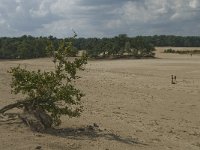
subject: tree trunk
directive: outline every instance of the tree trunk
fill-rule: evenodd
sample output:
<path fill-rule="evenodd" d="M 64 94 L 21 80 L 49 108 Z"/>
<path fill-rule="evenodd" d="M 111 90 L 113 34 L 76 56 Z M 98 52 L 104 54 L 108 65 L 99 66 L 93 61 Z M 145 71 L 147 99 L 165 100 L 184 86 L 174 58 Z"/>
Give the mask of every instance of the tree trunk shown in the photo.
<path fill-rule="evenodd" d="M 29 108 L 27 111 L 25 108 L 24 113 L 20 114 L 19 116 L 25 124 L 29 126 L 33 131 L 41 132 L 47 129 L 52 127 L 53 122 L 52 119 L 44 110 L 40 109 L 35 109 Z"/>
<path fill-rule="evenodd" d="M 23 107 L 24 108 L 24 112 L 21 114 L 19 116 L 20 119 L 34 131 L 41 132 L 47 129 L 52 127 L 53 121 L 51 117 L 43 110 L 40 108 L 33 108 L 33 107 L 30 102 L 24 101 L 19 101 L 21 102 L 17 102 L 13 104 L 11 104 L 6 106 L 1 109 L 0 108 L 0 113 L 4 113 L 9 110 L 15 108 Z"/>

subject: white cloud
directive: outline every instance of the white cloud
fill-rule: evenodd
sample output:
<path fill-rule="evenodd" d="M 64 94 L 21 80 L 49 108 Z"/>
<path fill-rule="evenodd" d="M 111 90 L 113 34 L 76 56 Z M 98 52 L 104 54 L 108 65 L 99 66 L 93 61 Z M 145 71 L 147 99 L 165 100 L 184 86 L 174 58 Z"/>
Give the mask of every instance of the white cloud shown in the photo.
<path fill-rule="evenodd" d="M 0 0 L 0 27 L 1 36 L 11 35 L 16 36 L 24 34 L 43 35 L 52 35 L 60 37 L 73 33 L 70 28 L 72 28 L 79 32 L 79 36 L 105 36 L 116 35 L 120 33 L 128 33 L 129 35 L 162 34 L 180 34 L 186 35 L 193 34 L 194 27 L 198 28 L 200 21 L 200 0 L 122 0 L 50 0 Z M 181 29 L 176 27 L 184 24 Z M 196 29 L 196 31 L 200 31 Z"/>
<path fill-rule="evenodd" d="M 195 9 L 200 7 L 200 1 L 198 0 L 191 0 L 189 3 L 189 5 L 190 7 Z"/>
<path fill-rule="evenodd" d="M 55 2 L 51 4 L 50 9 L 52 13 L 57 15 L 60 16 L 65 16 L 75 13 L 75 11 L 77 11 L 79 7 L 75 4 L 77 4 L 77 0 L 66 0 L 68 1 L 64 0 L 56 0 Z"/>
<path fill-rule="evenodd" d="M 49 7 L 48 9 L 49 4 L 48 6 L 49 2 L 48 4 L 49 1 L 45 0 L 43 0 L 39 3 L 41 4 L 38 4 L 38 7 L 34 9 L 33 8 L 29 10 L 30 15 L 33 17 L 45 17 L 49 12 Z"/>

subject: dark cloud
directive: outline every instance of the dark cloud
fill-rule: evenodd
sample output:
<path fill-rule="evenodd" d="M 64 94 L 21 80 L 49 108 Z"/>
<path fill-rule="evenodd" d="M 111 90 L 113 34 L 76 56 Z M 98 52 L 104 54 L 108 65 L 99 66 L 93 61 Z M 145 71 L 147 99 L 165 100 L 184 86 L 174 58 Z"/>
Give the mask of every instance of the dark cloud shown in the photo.
<path fill-rule="evenodd" d="M 125 33 L 131 36 L 142 35 L 166 34 L 189 35 L 200 35 L 200 0 L 124 0 L 0 0 L 0 30 L 1 36 L 19 36 L 25 34 L 29 34 L 38 36 L 43 35 L 52 35 L 60 37 L 66 36 L 72 34 L 72 28 L 78 32 L 79 36 L 83 36 L 90 37 L 97 36 L 101 37 L 106 36 L 114 36 L 118 34 Z"/>
<path fill-rule="evenodd" d="M 92 6 L 107 5 L 119 5 L 124 3 L 128 1 L 132 1 L 130 0 L 81 0 L 83 1 L 79 1 L 80 6 L 81 5 Z"/>

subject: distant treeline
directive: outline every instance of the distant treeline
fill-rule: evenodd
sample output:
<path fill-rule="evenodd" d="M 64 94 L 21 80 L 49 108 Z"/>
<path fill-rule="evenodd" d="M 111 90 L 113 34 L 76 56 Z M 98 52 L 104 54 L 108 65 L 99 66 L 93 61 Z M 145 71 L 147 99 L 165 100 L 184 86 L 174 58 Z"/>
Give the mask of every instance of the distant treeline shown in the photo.
<path fill-rule="evenodd" d="M 155 50 L 154 46 L 164 46 L 187 47 L 200 47 L 200 37 L 195 37 L 167 36 L 163 35 L 159 36 L 155 35 L 156 36 L 145 36 L 129 37 L 125 34 L 121 34 L 112 38 L 78 38 L 73 40 L 73 46 L 74 44 L 73 52 L 75 57 L 79 50 L 85 50 L 88 56 L 95 58 L 118 57 L 122 57 L 133 56 L 138 58 L 143 57 L 154 57 L 154 50 Z M 8 38 L 10 37 L 4 37 L 0 38 L 0 59 L 23 59 L 32 58 L 45 57 L 49 54 L 46 50 L 47 44 L 51 41 L 56 49 L 58 47 L 59 43 L 63 40 L 71 41 L 71 38 L 59 39 L 55 37 L 51 36 L 47 37 L 35 37 L 25 35 L 21 37 Z"/>
<path fill-rule="evenodd" d="M 181 36 L 165 35 L 156 35 L 154 36 L 143 36 L 144 39 L 151 43 L 155 46 L 163 46 L 180 47 L 200 47 L 200 36 Z"/>

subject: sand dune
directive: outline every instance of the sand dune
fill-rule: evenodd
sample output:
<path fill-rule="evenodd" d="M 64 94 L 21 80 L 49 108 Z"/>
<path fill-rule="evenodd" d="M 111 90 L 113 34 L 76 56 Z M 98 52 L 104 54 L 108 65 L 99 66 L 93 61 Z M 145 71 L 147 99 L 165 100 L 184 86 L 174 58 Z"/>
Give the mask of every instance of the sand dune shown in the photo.
<path fill-rule="evenodd" d="M 161 53 L 163 49 L 158 49 L 156 55 L 160 59 L 132 60 L 123 60 L 89 61 L 85 72 L 78 72 L 82 78 L 77 81 L 77 85 L 86 95 L 83 99 L 83 103 L 85 110 L 80 118 L 69 119 L 67 116 L 62 118 L 63 122 L 59 129 L 42 134 L 30 132 L 29 128 L 25 127 L 15 116 L 0 116 L 0 141 L 1 149 L 19 150 L 36 149 L 60 150 L 73 149 L 92 150 L 96 149 L 103 150 L 130 150 L 134 149 L 139 150 L 162 150 L 166 149 L 181 150 L 200 150 L 200 144 L 200 55 L 195 55 L 191 56 L 187 55 L 171 54 L 167 54 Z M 53 69 L 53 65 L 47 59 L 40 59 L 17 61 L 0 61 L 0 105 L 1 107 L 14 101 L 22 97 L 20 96 L 11 95 L 9 86 L 11 78 L 7 71 L 11 66 L 15 66 L 19 64 L 25 64 L 27 68 L 34 69 L 38 68 L 49 70 Z M 171 84 L 171 75 L 177 75 L 177 84 Z M 99 127 L 93 127 L 94 122 Z M 19 110 L 14 110 L 9 113 L 15 112 Z M 92 125 L 92 129 L 88 128 Z"/>

